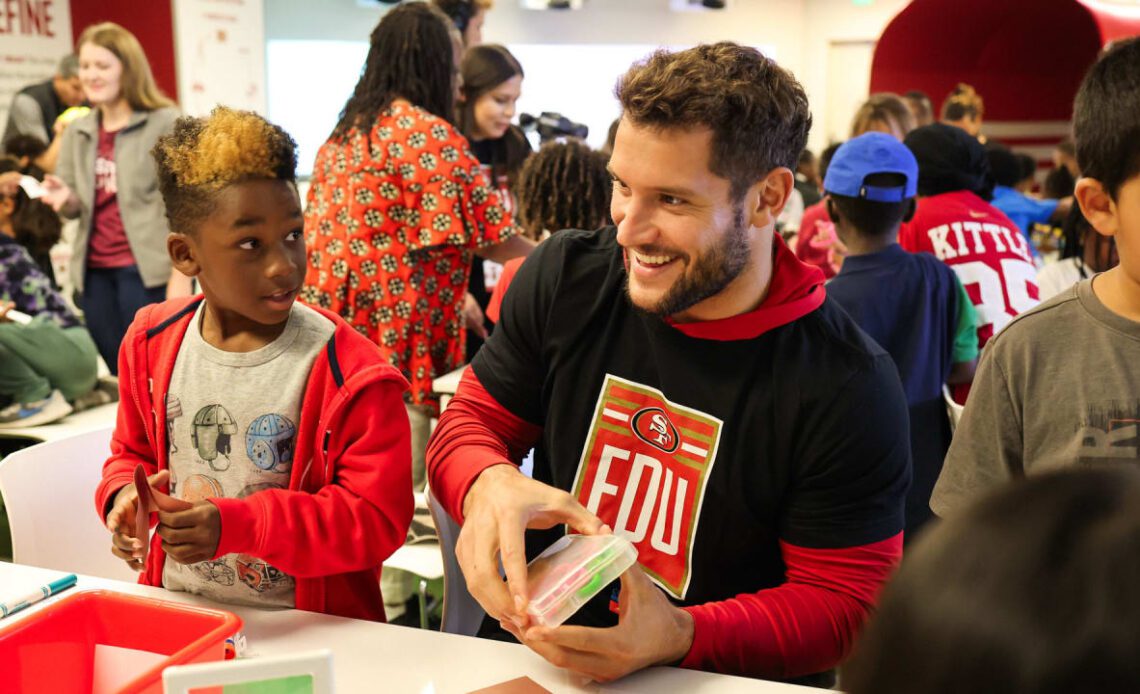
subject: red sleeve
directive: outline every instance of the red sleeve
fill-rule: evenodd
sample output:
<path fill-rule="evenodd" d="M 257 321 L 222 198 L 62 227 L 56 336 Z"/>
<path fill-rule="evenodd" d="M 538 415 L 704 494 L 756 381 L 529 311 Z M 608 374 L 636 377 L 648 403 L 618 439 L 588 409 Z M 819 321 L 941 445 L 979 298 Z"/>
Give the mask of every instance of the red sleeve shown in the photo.
<path fill-rule="evenodd" d="M 508 288 L 525 258 L 513 258 L 504 264 L 500 277 L 493 290 L 485 312 L 486 316 L 494 323 L 499 323 L 502 302 Z"/>
<path fill-rule="evenodd" d="M 104 521 L 119 490 L 133 481 L 133 473 L 137 463 L 142 463 L 148 476 L 155 474 L 158 469 L 135 392 L 137 379 L 147 379 L 147 374 L 135 374 L 127 353 L 136 340 L 140 317 L 130 328 L 122 341 L 118 359 L 120 396 L 115 425 L 110 444 L 110 456 L 103 464 L 101 480 L 97 486 L 95 494 L 95 503 L 100 519 Z"/>
<path fill-rule="evenodd" d="M 391 378 L 375 382 L 361 389 L 341 410 L 343 414 L 331 428 L 327 455 L 334 465 L 333 479 L 315 493 L 285 490 L 266 490 L 242 499 L 228 498 L 210 499 L 221 511 L 222 536 L 215 556 L 241 551 L 267 561 L 287 573 L 300 577 L 333 575 L 379 567 L 405 540 L 413 510 L 410 458 L 410 431 L 402 396 L 406 386 L 402 379 Z"/>
<path fill-rule="evenodd" d="M 471 485 L 483 470 L 494 465 L 508 463 L 517 464 L 538 439 L 541 429 L 513 414 L 497 402 L 482 385 L 469 367 L 463 374 L 455 395 L 441 415 L 436 429 L 429 442 L 426 457 L 431 491 L 458 523 L 463 523 L 462 511 L 463 501 Z"/>
<path fill-rule="evenodd" d="M 780 542 L 781 552 L 786 565 L 787 582 L 781 586 L 723 601 L 684 608 L 694 617 L 694 641 L 682 667 L 750 676 L 789 678 L 825 671 L 836 666 L 847 655 L 881 588 L 902 556 L 902 533 L 886 540 L 862 546 L 842 549 L 811 549 Z"/>

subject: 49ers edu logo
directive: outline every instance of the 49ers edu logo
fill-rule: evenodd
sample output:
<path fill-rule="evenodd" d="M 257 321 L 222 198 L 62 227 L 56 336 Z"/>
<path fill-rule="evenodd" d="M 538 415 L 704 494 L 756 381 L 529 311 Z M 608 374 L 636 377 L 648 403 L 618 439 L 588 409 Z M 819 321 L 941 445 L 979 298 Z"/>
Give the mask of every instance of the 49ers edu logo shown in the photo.
<path fill-rule="evenodd" d="M 651 578 L 676 598 L 684 599 L 690 581 L 693 544 L 709 474 L 715 461 L 722 421 L 699 411 L 668 401 L 660 390 L 606 374 L 575 478 L 574 495 L 583 505 L 636 545 L 641 566 Z"/>

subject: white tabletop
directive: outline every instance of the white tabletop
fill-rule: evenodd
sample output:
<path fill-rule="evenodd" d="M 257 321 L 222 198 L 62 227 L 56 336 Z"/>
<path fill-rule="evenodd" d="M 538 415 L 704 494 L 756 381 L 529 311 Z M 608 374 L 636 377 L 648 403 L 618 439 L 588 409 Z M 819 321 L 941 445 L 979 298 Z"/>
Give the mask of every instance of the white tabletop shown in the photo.
<path fill-rule="evenodd" d="M 77 587 L 0 621 L 0 628 L 24 618 L 78 589 L 103 589 L 226 609 L 241 617 L 251 657 L 330 648 L 333 652 L 335 684 L 338 692 L 382 691 L 427 694 L 458 694 L 526 676 L 552 692 L 671 692 L 789 694 L 819 691 L 804 687 L 663 667 L 652 668 L 606 685 L 581 681 L 578 677 L 553 666 L 523 646 L 412 628 L 335 617 L 294 610 L 274 611 L 225 606 L 182 593 L 80 575 Z M 0 562 L 0 598 L 26 593 L 61 576 L 60 572 Z"/>

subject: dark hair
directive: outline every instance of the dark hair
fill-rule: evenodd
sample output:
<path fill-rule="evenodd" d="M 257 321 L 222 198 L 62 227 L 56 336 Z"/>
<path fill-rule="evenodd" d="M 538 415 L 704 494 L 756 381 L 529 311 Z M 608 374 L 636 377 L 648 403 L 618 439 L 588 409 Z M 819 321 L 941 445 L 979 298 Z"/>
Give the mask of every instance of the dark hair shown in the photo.
<path fill-rule="evenodd" d="M 843 671 L 842 689 L 850 694 L 943 693 L 1074 694 L 1140 690 L 1140 640 L 1134 637 L 1140 618 L 1140 595 L 1135 586 L 1140 570 L 1140 470 L 1121 464 L 1048 473 L 1007 484 L 959 514 L 934 526 L 909 549 L 896 575 L 884 590 L 877 610 Z"/>
<path fill-rule="evenodd" d="M 49 277 L 54 277 L 50 259 L 50 249 L 61 239 L 62 223 L 58 214 L 48 205 L 39 200 L 30 199 L 22 187 L 17 187 L 15 194 L 11 196 L 15 203 L 11 219 L 15 241 L 25 247 L 34 260 Z M 21 170 L 18 161 L 10 157 L 0 157 L 0 174 Z"/>
<path fill-rule="evenodd" d="M 490 8 L 493 0 L 431 0 L 433 4 L 443 12 L 452 22 L 459 32 L 464 32 L 473 17 L 479 12 Z"/>
<path fill-rule="evenodd" d="M 964 190 L 972 192 L 987 201 L 991 200 L 994 183 L 984 145 L 964 130 L 955 126 L 941 123 L 936 123 L 914 129 L 903 142 L 914 154 L 919 166 L 918 192 L 920 196 L 932 196 L 944 193 Z"/>
<path fill-rule="evenodd" d="M 797 159 L 797 168 L 801 166 L 815 164 L 815 155 L 810 149 L 804 148 Z"/>
<path fill-rule="evenodd" d="M 524 73 L 520 64 L 505 46 L 494 44 L 483 44 L 467 49 L 462 60 L 460 70 L 462 76 L 464 100 L 458 111 L 458 125 L 461 132 L 471 140 L 476 126 L 474 114 L 476 100 L 515 76 L 523 77 Z M 482 163 L 490 165 L 493 185 L 501 177 L 506 176 L 513 187 L 520 168 L 531 152 L 530 146 L 522 132 L 511 126 L 502 137 L 492 141 L 492 161 Z"/>
<path fill-rule="evenodd" d="M 1115 42 L 1088 71 L 1076 96 L 1074 107 L 1074 129 L 1078 164 L 1083 175 L 1098 180 L 1114 201 L 1123 183 L 1140 173 L 1140 37 Z"/>
<path fill-rule="evenodd" d="M 601 151 L 603 152 L 608 156 L 612 154 L 616 138 L 617 131 L 621 121 L 620 117 L 614 119 L 609 126 L 605 143 Z"/>
<path fill-rule="evenodd" d="M 863 236 L 879 238 L 896 231 L 901 223 L 912 213 L 914 207 L 912 197 L 897 203 L 880 202 L 829 193 L 829 215 L 834 222 L 839 223 L 839 218 L 845 219 L 852 230 Z M 906 179 L 904 175 L 896 173 L 875 173 L 864 177 L 864 184 L 885 187 L 899 187 L 905 185 Z"/>
<path fill-rule="evenodd" d="M 1014 153 L 1019 163 L 1021 172 L 1021 181 L 1031 178 L 1036 176 L 1038 166 L 1036 160 L 1030 155 L 1022 153 Z"/>
<path fill-rule="evenodd" d="M 819 173 L 820 181 L 824 179 L 831 161 L 838 149 L 842 146 L 843 141 L 830 144 L 821 152 L 819 159 Z"/>
<path fill-rule="evenodd" d="M 16 134 L 4 142 L 4 149 L 5 153 L 13 157 L 19 158 L 26 157 L 33 161 L 47 151 L 48 145 L 41 139 L 33 135 L 23 134 Z"/>
<path fill-rule="evenodd" d="M 1022 165 L 1015 154 L 1007 147 L 998 143 L 994 142 L 986 145 L 986 152 L 990 169 L 996 184 L 1008 187 L 1013 187 L 1024 178 Z"/>
<path fill-rule="evenodd" d="M 525 163 L 520 174 L 518 192 L 518 219 L 528 236 L 537 240 L 544 229 L 553 232 L 565 229 L 578 229 L 591 230 L 608 223 L 612 181 L 607 169 L 608 156 L 577 141 L 547 143 Z"/>
<path fill-rule="evenodd" d="M 381 113 L 397 98 L 403 98 L 437 116 L 449 121 L 453 119 L 455 72 L 451 22 L 442 11 L 430 4 L 418 2 L 399 5 L 386 13 L 370 35 L 370 47 L 360 79 L 342 111 L 331 137 L 341 141 L 353 128 L 370 129 Z"/>
<path fill-rule="evenodd" d="M 625 118 L 639 126 L 662 129 L 680 129 L 706 127 L 712 130 L 710 171 L 730 181 L 732 199 L 738 202 L 747 189 L 776 166 L 794 170 L 799 153 L 804 148 L 812 120 L 806 93 L 792 74 L 753 48 L 729 42 L 717 42 L 673 53 L 661 49 L 642 62 L 635 64 L 619 81 L 616 91 Z"/>
<path fill-rule="evenodd" d="M 1047 174 L 1043 186 L 1042 196 L 1049 199 L 1059 199 L 1073 195 L 1075 188 L 1076 180 L 1066 166 L 1060 166 L 1053 169 Z"/>
<path fill-rule="evenodd" d="M 948 95 L 942 105 L 941 118 L 946 121 L 958 121 L 965 118 L 976 119 L 984 114 L 984 101 L 971 85 L 960 83 Z"/>
<path fill-rule="evenodd" d="M 182 117 L 177 120 L 171 133 L 161 137 L 151 152 L 156 160 L 159 185 L 171 231 L 193 234 L 201 222 L 210 214 L 215 196 L 226 187 L 247 181 L 269 179 L 295 183 L 296 143 L 282 128 L 267 121 L 256 113 L 219 106 L 212 111 L 209 117 Z"/>

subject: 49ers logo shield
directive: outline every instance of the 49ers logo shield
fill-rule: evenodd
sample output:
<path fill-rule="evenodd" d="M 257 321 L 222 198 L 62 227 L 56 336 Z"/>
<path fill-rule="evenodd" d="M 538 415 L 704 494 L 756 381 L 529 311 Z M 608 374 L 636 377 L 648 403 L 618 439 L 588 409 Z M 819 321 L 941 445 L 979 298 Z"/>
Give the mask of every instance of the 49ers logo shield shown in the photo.
<path fill-rule="evenodd" d="M 709 474 L 715 461 L 722 420 L 667 400 L 661 391 L 608 374 L 602 386 L 576 475 L 574 494 L 577 500 L 637 546 L 639 562 L 648 575 L 677 599 L 684 599 L 690 581 L 693 544 Z"/>

